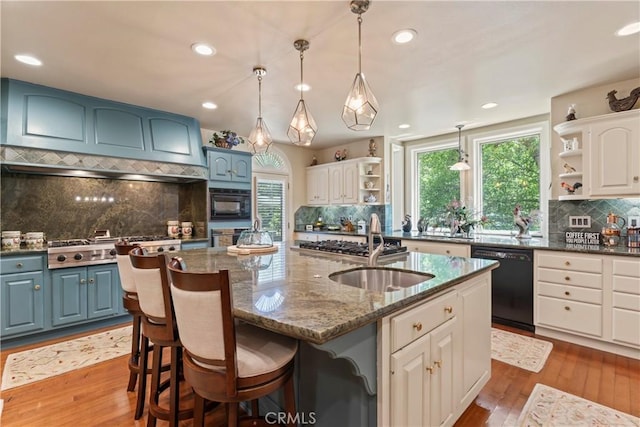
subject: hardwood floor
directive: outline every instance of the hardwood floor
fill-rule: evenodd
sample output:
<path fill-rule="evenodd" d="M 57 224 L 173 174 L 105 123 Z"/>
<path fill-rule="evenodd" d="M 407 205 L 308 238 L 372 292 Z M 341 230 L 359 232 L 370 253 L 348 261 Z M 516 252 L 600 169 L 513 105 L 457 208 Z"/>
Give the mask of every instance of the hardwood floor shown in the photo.
<path fill-rule="evenodd" d="M 536 383 L 544 384 L 636 416 L 640 416 L 640 361 L 543 337 L 555 345 L 545 366 L 539 373 L 533 373 L 492 359 L 492 377 L 475 401 L 457 422 L 455 427 L 495 426 L 512 427 Z M 0 424 L 7 427 L 20 426 L 146 426 L 146 412 L 141 420 L 133 421 L 136 393 L 125 391 L 128 377 L 127 355 L 86 368 L 2 392 L 0 398 L 4 399 L 4 407 Z M 206 425 L 212 427 L 224 424 L 223 414 L 218 411 L 207 416 Z M 32 345 L 3 351 L 0 360 L 3 368 L 8 354 L 36 347 Z M 503 326 L 494 325 L 499 328 L 528 335 L 534 335 Z M 181 426 L 191 426 L 191 420 L 181 421 Z M 168 425 L 164 422 L 158 421 L 158 427 Z"/>

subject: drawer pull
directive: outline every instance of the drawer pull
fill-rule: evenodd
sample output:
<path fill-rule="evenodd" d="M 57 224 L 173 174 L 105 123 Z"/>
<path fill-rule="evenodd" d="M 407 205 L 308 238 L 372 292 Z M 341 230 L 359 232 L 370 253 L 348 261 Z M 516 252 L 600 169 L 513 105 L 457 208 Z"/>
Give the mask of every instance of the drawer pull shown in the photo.
<path fill-rule="evenodd" d="M 453 307 L 449 306 L 446 306 L 444 309 L 445 312 L 451 314 L 453 311 Z"/>
<path fill-rule="evenodd" d="M 414 327 L 417 331 L 421 331 L 422 327 L 422 326 L 421 322 L 418 322 L 413 324 L 413 329 Z"/>
<path fill-rule="evenodd" d="M 442 361 L 440 360 L 438 361 L 434 361 L 434 365 L 438 368 L 440 368 L 442 364 Z"/>
<path fill-rule="evenodd" d="M 570 276 L 565 276 L 565 281 L 570 281 L 571 280 Z"/>
<path fill-rule="evenodd" d="M 426 371 L 427 371 L 431 374 L 433 374 L 433 367 L 431 366 L 427 367 L 426 366 Z"/>
<path fill-rule="evenodd" d="M 41 286 L 36 284 L 34 287 L 35 290 L 37 291 L 41 289 Z"/>
<path fill-rule="evenodd" d="M 565 261 L 565 266 L 569 266 L 572 264 L 568 261 Z"/>
<path fill-rule="evenodd" d="M 91 278 L 89 279 L 89 283 L 92 283 L 90 284 L 94 283 L 94 279 L 92 278 Z"/>
<path fill-rule="evenodd" d="M 87 283 L 86 282 L 86 279 L 80 279 L 80 283 L 83 284 Z"/>
<path fill-rule="evenodd" d="M 450 254 L 450 250 L 446 250 L 446 254 Z"/>
<path fill-rule="evenodd" d="M 17 264 L 16 262 L 16 266 L 17 268 L 21 268 L 23 267 L 23 263 L 19 262 Z"/>
<path fill-rule="evenodd" d="M 564 308 L 566 311 L 570 311 L 570 307 L 569 306 L 565 306 Z"/>
<path fill-rule="evenodd" d="M 567 297 L 568 295 L 569 297 L 570 293 L 569 291 L 565 291 L 564 293 Z"/>

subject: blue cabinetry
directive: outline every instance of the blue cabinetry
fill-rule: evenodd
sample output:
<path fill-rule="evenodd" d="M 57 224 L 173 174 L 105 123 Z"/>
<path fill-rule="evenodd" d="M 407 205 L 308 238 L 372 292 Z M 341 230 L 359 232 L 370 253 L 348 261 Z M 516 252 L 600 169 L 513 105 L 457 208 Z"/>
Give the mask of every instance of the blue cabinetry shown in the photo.
<path fill-rule="evenodd" d="M 193 118 L 111 101 L 5 78 L 2 82 L 2 130 L 0 143 L 10 145 L 105 156 L 176 163 L 202 166 L 204 162 L 199 122 Z"/>
<path fill-rule="evenodd" d="M 58 326 L 120 314 L 120 286 L 117 265 L 109 265 L 79 267 L 54 270 L 52 274 L 52 326 Z"/>
<path fill-rule="evenodd" d="M 2 272 L 0 279 L 1 319 L 1 336 L 5 337 L 43 330 L 45 326 L 44 319 L 44 288 L 43 257 L 38 255 L 35 256 L 13 257 L 0 260 L 0 268 Z"/>
<path fill-rule="evenodd" d="M 251 163 L 252 158 L 251 153 L 238 151 L 234 152 L 228 149 L 221 149 L 210 147 L 203 147 L 207 154 L 207 158 L 209 170 L 209 180 L 219 182 L 251 183 L 252 166 Z"/>

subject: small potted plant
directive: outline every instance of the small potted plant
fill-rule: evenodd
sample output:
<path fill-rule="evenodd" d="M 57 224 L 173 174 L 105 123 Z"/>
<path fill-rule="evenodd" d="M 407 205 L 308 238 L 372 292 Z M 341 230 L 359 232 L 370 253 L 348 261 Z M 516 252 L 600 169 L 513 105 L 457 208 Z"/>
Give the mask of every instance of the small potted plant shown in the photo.
<path fill-rule="evenodd" d="M 220 148 L 224 148 L 231 149 L 236 146 L 244 143 L 244 139 L 236 134 L 238 133 L 228 130 L 224 130 L 220 132 L 214 132 L 209 142 L 215 146 Z"/>

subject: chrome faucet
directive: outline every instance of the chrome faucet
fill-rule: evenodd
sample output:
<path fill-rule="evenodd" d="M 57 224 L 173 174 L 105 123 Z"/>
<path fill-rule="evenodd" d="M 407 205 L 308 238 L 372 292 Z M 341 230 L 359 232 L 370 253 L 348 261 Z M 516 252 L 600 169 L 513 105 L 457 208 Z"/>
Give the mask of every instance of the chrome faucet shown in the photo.
<path fill-rule="evenodd" d="M 384 248 L 384 241 L 382 235 L 381 226 L 379 218 L 376 213 L 372 213 L 370 219 L 369 225 L 368 240 L 368 249 L 369 253 L 368 264 L 370 266 L 376 266 L 378 258 Z M 377 248 L 374 249 L 374 236 L 378 236 L 380 239 L 380 243 Z"/>

